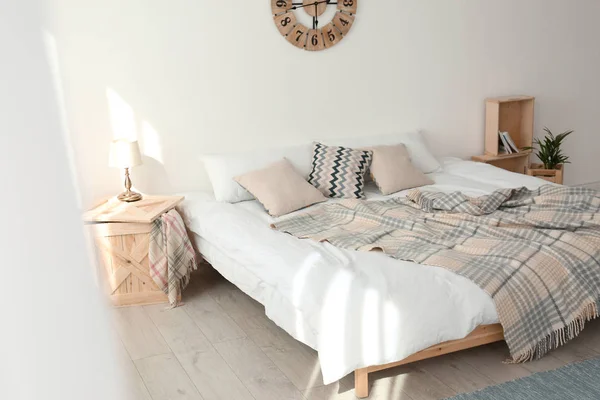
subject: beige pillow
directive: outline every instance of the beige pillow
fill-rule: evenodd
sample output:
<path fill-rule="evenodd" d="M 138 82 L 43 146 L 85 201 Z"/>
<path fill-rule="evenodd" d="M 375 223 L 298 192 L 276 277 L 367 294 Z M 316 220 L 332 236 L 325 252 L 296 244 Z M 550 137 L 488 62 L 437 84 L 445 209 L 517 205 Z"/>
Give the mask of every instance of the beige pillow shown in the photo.
<path fill-rule="evenodd" d="M 287 159 L 281 160 L 262 169 L 253 171 L 233 178 L 237 182 L 255 197 L 265 208 L 270 215 L 277 217 L 317 203 L 322 202 L 327 200 L 320 191 L 310 184 L 298 173 Z"/>
<path fill-rule="evenodd" d="M 373 160 L 370 167 L 371 175 L 381 192 L 385 195 L 412 188 L 433 184 L 434 182 L 412 164 L 409 154 L 404 144 L 399 144 L 390 146 L 379 146 L 370 148 L 373 152 Z"/>

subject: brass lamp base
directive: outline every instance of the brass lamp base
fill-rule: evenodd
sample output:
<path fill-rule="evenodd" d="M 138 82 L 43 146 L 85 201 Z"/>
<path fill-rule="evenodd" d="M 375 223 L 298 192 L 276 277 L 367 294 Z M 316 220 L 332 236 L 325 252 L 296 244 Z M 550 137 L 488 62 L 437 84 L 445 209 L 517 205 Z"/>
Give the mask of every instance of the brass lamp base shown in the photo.
<path fill-rule="evenodd" d="M 126 190 L 117 196 L 118 200 L 126 202 L 134 202 L 138 201 L 142 199 L 142 194 L 132 191 L 131 190 L 132 185 L 129 174 L 129 168 L 125 168 L 125 180 L 124 185 Z"/>
<path fill-rule="evenodd" d="M 142 199 L 142 195 L 139 193 L 131 191 L 125 191 L 117 196 L 118 200 L 126 202 L 134 202 L 138 201 Z"/>

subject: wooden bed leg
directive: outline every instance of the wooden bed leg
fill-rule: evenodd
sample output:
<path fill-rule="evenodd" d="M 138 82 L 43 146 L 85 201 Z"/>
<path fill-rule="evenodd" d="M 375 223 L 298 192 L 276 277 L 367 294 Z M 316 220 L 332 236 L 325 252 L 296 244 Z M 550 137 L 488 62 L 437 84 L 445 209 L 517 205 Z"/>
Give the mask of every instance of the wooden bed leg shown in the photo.
<path fill-rule="evenodd" d="M 355 379 L 355 396 L 359 398 L 365 398 L 369 396 L 369 390 L 368 369 L 363 367 L 362 369 L 358 369 L 354 371 Z"/>

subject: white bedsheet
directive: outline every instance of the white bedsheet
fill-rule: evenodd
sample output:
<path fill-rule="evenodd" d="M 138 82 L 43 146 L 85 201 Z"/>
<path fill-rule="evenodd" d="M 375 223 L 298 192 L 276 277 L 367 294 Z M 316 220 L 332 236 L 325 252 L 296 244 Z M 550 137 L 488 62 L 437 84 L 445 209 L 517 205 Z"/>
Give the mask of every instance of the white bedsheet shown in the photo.
<path fill-rule="evenodd" d="M 187 225 L 195 234 L 200 251 L 219 272 L 246 293 L 265 306 L 267 316 L 298 340 L 318 351 L 325 385 L 333 382 L 358 368 L 395 362 L 437 343 L 466 337 L 477 325 L 497 323 L 498 319 L 494 304 L 490 297 L 471 281 L 440 268 L 420 265 L 390 258 L 380 253 L 357 252 L 339 249 L 329 244 L 303 240 L 270 229 L 269 225 L 273 220 L 256 200 L 234 204 L 216 202 L 207 193 L 187 193 L 182 208 Z M 443 159 L 444 171 L 428 175 L 437 183 L 426 189 L 448 192 L 460 190 L 470 195 L 482 195 L 503 187 L 537 187 L 546 182 L 532 177 L 511 173 L 488 165 L 453 159 Z M 371 186 L 367 194 L 368 200 L 384 198 Z M 405 195 L 400 193 L 388 197 Z"/>

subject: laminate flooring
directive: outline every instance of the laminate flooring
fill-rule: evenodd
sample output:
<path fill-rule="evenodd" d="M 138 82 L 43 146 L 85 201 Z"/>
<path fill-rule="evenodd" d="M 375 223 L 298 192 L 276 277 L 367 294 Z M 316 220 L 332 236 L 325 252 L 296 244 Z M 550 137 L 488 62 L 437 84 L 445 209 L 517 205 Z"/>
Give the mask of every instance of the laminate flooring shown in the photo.
<path fill-rule="evenodd" d="M 127 379 L 132 400 L 343 400 L 355 399 L 352 373 L 334 384 L 323 385 L 317 354 L 314 350 L 296 341 L 265 316 L 263 307 L 223 278 L 208 266 L 193 274 L 191 282 L 184 294 L 184 306 L 167 310 L 165 304 L 111 309 L 114 332 L 120 339 L 117 343 L 118 358 Z M 588 358 L 600 357 L 600 322 L 592 321 L 577 339 L 536 362 L 516 365 L 504 364 L 508 351 L 504 341 L 439 357 L 373 374 L 370 379 L 371 391 L 370 399 L 385 400 L 436 400 L 512 380 Z"/>

